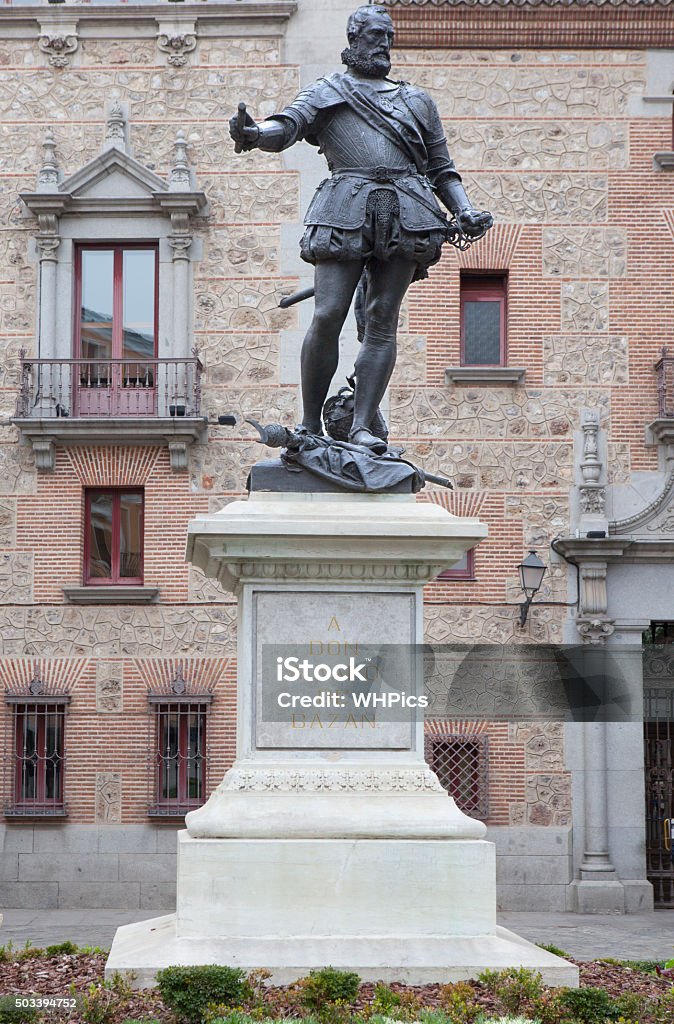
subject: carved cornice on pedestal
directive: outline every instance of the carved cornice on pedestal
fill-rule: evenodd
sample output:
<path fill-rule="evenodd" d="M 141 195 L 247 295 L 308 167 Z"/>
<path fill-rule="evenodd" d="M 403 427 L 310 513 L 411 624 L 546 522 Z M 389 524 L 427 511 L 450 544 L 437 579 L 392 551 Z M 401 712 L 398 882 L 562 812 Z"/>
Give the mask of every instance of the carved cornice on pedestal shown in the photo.
<path fill-rule="evenodd" d="M 216 515 L 198 516 L 188 526 L 187 559 L 211 578 L 217 579 L 224 589 L 237 593 L 244 583 L 269 581 L 322 580 L 408 585 L 428 582 L 488 534 L 486 526 L 474 519 L 448 517 L 444 509 L 431 503 L 417 503 L 413 496 L 326 494 L 281 494 L 253 492 L 247 501 L 232 502 Z M 396 544 L 397 558 L 391 559 L 391 545 Z"/>
<path fill-rule="evenodd" d="M 443 788 L 435 774 L 428 767 L 403 769 L 364 769 L 330 768 L 320 771 L 315 769 L 251 767 L 233 767 L 227 772 L 221 785 L 221 790 L 247 792 L 286 792 L 290 793 L 319 792 L 399 793 L 444 792 Z"/>

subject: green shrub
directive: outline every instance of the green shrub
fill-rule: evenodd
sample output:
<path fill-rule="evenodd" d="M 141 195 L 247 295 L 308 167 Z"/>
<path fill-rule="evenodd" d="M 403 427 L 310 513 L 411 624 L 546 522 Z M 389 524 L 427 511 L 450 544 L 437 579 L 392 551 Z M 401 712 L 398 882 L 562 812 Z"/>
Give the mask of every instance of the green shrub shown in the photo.
<path fill-rule="evenodd" d="M 475 1000 L 475 992 L 472 986 L 464 981 L 454 983 L 441 986 L 439 994 L 441 1006 L 457 1024 L 471 1024 L 481 1013 L 479 1005 Z"/>
<path fill-rule="evenodd" d="M 540 1024 L 540 1022 L 536 1019 L 520 1016 L 508 1016 L 504 1017 L 490 1017 L 481 1019 L 480 1024 Z"/>
<path fill-rule="evenodd" d="M 540 948 L 549 952 L 552 954 L 562 958 L 569 958 L 570 954 L 569 954 L 555 945 L 551 943 L 537 943 L 536 945 Z"/>
<path fill-rule="evenodd" d="M 228 1007 L 240 1006 L 252 994 L 243 970 L 231 967 L 216 965 L 203 965 L 190 967 L 174 966 L 158 971 L 157 982 L 164 1003 L 182 1020 L 195 1024 L 200 1024 L 210 1004 Z"/>
<path fill-rule="evenodd" d="M 616 1004 L 604 989 L 593 987 L 582 987 L 575 989 L 568 989 L 559 994 L 559 1002 L 562 1008 L 580 1024 L 604 1024 L 608 1020 L 616 1020 L 619 1015 L 619 1011 Z"/>
<path fill-rule="evenodd" d="M 666 965 L 664 961 L 646 960 L 623 960 L 625 961 L 620 961 L 621 965 L 633 970 L 649 974 L 656 974 L 656 967 L 662 968 Z"/>
<path fill-rule="evenodd" d="M 435 1009 L 433 1010 L 424 1010 L 419 1013 L 419 1021 L 423 1024 L 464 1024 L 464 1021 L 458 1016 L 448 1016 L 444 1011 Z"/>
<path fill-rule="evenodd" d="M 352 1005 L 357 998 L 361 979 L 355 972 L 347 972 L 338 970 L 329 966 L 321 969 L 311 971 L 308 977 L 301 979 L 300 983 L 302 992 L 301 998 L 304 1005 L 310 1009 L 320 1012 L 328 1004 L 334 1004 L 338 1003 L 344 1006 Z"/>
<path fill-rule="evenodd" d="M 114 973 L 112 980 L 105 980 L 99 984 L 91 983 L 84 992 L 80 994 L 81 1015 L 86 1024 L 112 1024 L 132 994 L 131 986 L 120 974 Z M 73 985 L 69 990 L 73 993 Z"/>
<path fill-rule="evenodd" d="M 220 1006 L 211 1006 L 205 1014 L 203 1020 L 203 1024 L 262 1024 L 277 1024 L 269 1018 L 264 1018 L 257 1020 L 248 1014 L 240 1010 L 227 1010 L 227 1008 Z"/>
<path fill-rule="evenodd" d="M 47 946 L 44 951 L 44 955 L 48 956 L 71 955 L 77 954 L 79 950 L 77 945 L 70 941 L 65 941 L 58 944 Z"/>
<path fill-rule="evenodd" d="M 542 998 L 544 992 L 541 974 L 525 968 L 510 968 L 500 971 L 486 971 L 478 976 L 478 981 L 496 996 L 508 1013 L 517 1014 L 526 1010 Z"/>
<path fill-rule="evenodd" d="M 32 1024 L 42 1019 L 37 1009 L 16 1007 L 15 1004 L 15 996 L 10 995 L 0 997 L 0 1024 Z"/>
<path fill-rule="evenodd" d="M 490 1017 L 481 1019 L 480 1024 L 540 1024 L 540 1022 L 536 1019 L 520 1016 L 508 1016 L 504 1017 Z"/>

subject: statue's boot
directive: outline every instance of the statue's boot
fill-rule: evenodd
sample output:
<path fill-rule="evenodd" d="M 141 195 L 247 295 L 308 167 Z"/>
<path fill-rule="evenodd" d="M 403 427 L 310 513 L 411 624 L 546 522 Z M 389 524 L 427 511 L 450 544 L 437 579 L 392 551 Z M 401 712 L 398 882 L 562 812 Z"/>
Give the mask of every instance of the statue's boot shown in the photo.
<path fill-rule="evenodd" d="M 371 433 L 367 428 L 355 428 L 350 431 L 349 438 L 350 443 L 368 448 L 373 454 L 380 455 L 385 454 L 387 450 L 387 445 L 385 441 Z"/>

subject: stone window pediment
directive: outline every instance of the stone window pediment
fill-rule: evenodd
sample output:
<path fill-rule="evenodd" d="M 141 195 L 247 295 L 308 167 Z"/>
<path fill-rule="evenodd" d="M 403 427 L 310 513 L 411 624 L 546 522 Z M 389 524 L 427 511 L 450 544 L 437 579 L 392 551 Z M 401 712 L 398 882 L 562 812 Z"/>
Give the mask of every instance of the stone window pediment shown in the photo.
<path fill-rule="evenodd" d="M 195 187 L 194 174 L 187 159 L 187 142 L 183 130 L 177 130 L 170 173 L 164 179 L 134 158 L 129 141 L 129 130 L 123 105 L 116 99 L 109 108 L 104 141 L 97 156 L 65 178 L 58 167 L 55 136 L 48 130 L 43 143 L 43 156 L 35 191 L 20 193 L 24 204 L 38 220 L 33 249 L 38 267 L 40 327 L 31 353 L 23 356 L 20 392 L 15 423 L 33 445 L 39 470 L 54 469 L 54 444 L 95 443 L 167 443 L 175 471 L 187 469 L 186 446 L 204 435 L 207 419 L 201 415 L 200 362 L 192 344 L 192 267 L 200 255 L 200 240 L 194 241 L 192 219 L 207 212 L 206 195 Z M 110 404 L 77 401 L 82 381 L 101 378 L 100 367 L 85 366 L 72 347 L 76 316 L 74 279 L 76 247 L 86 243 L 137 244 L 142 241 L 159 247 L 158 351 L 141 373 L 136 366 L 133 376 L 125 372 L 121 359 L 111 360 L 103 376 L 129 388 L 129 378 L 155 381 L 156 401 L 146 403 L 145 415 L 131 415 L 138 403 L 117 398 Z"/>

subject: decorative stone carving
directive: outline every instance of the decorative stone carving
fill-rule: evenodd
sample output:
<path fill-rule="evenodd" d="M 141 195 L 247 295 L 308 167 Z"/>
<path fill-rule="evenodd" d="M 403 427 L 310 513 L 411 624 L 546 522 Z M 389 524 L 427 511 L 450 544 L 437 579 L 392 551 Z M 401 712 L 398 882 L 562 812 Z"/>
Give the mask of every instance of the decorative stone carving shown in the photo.
<path fill-rule="evenodd" d="M 674 504 L 674 468 L 668 475 L 660 492 L 653 500 L 631 516 L 616 521 L 613 525 L 613 533 L 617 536 L 629 536 L 643 531 L 668 534 L 674 531 L 674 514 L 671 509 Z"/>
<path fill-rule="evenodd" d="M 184 260 L 189 262 L 190 254 L 190 250 L 193 240 L 192 235 L 188 234 L 180 234 L 168 236 L 168 242 L 172 250 L 174 262 Z"/>
<path fill-rule="evenodd" d="M 160 33 L 157 38 L 157 45 L 160 51 L 167 55 L 167 63 L 174 68 L 184 67 L 187 63 L 189 54 L 196 49 L 197 42 L 196 35 L 192 32 L 170 34 L 166 33 Z"/>
<path fill-rule="evenodd" d="M 627 247 L 626 229 L 618 227 L 544 227 L 542 233 L 543 259 L 543 275 L 576 278 L 612 279 L 624 277 L 626 273 Z"/>
<path fill-rule="evenodd" d="M 561 327 L 563 331 L 590 333 L 608 330 L 609 287 L 607 283 L 601 282 L 573 281 L 561 283 Z M 599 339 L 594 339 L 594 345 L 600 344 Z"/>
<path fill-rule="evenodd" d="M 53 437 L 37 437 L 32 441 L 32 445 L 35 461 L 35 465 L 38 472 L 45 472 L 50 473 L 55 471 L 55 446 Z"/>
<path fill-rule="evenodd" d="M 544 384 L 549 385 L 565 384 L 595 385 L 608 386 L 628 383 L 628 346 L 626 337 L 610 335 L 593 335 L 585 333 L 576 335 L 555 335 L 543 337 L 543 348 Z"/>
<path fill-rule="evenodd" d="M 78 49 L 79 42 L 74 25 L 71 31 L 54 28 L 43 28 L 38 43 L 40 50 L 48 56 L 49 65 L 56 68 L 66 68 L 70 63 L 70 58 Z"/>
<path fill-rule="evenodd" d="M 338 768 L 321 771 L 296 769 L 292 770 L 231 768 L 226 774 L 221 786 L 222 790 L 268 792 L 443 792 L 443 788 L 435 774 L 428 768 L 418 768 L 387 770 L 353 770 Z"/>
<path fill-rule="evenodd" d="M 275 563 L 232 563 L 232 571 L 238 578 L 245 579 L 250 578 L 308 580 L 345 580 L 349 581 L 368 580 L 412 581 L 425 580 L 431 581 L 438 571 L 436 566 L 429 567 L 406 563 L 388 566 L 368 565 L 361 562 L 326 562 L 307 565 L 297 565 L 279 561 Z"/>
<path fill-rule="evenodd" d="M 106 661 L 99 661 L 96 665 L 96 710 L 100 713 L 119 713 L 123 711 L 123 664 Z"/>
<path fill-rule="evenodd" d="M 583 615 L 590 616 L 602 615 L 606 613 L 608 603 L 607 590 L 607 562 L 596 562 L 588 564 L 580 564 L 581 602 L 580 606 Z"/>
<path fill-rule="evenodd" d="M 59 180 L 59 171 L 55 151 L 56 146 L 54 133 L 52 129 L 48 128 L 45 133 L 42 145 L 43 155 L 42 160 L 42 164 L 38 173 L 37 187 L 37 191 L 48 193 L 57 191 Z"/>
<path fill-rule="evenodd" d="M 602 467 L 598 452 L 599 414 L 598 410 L 588 409 L 583 412 L 581 426 L 583 437 L 583 456 L 581 464 L 581 471 L 584 484 L 596 484 L 600 479 Z"/>
<path fill-rule="evenodd" d="M 187 140 L 183 129 L 178 129 L 175 137 L 173 162 L 169 176 L 169 191 L 189 191 L 192 186 L 192 177 L 187 156 Z"/>
<path fill-rule="evenodd" d="M 16 541 L 16 501 L 7 498 L 5 499 L 0 499 L 0 548 L 14 548 Z"/>
<path fill-rule="evenodd" d="M 472 202 L 479 208 L 489 209 L 499 221 L 520 223 L 563 222 L 582 223 L 602 221 L 607 219 L 608 186 L 607 177 L 580 173 L 568 174 L 553 173 L 541 174 L 524 173 L 510 174 L 503 172 L 493 175 L 481 173 L 464 175 Z"/>
<path fill-rule="evenodd" d="M 527 120 L 504 123 L 466 120 L 448 124 L 446 130 L 450 152 L 459 167 L 479 170 L 574 171 L 620 169 L 627 166 L 628 149 L 626 125 L 618 123 L 613 124 L 570 120 L 545 122 Z"/>
<path fill-rule="evenodd" d="M 125 152 L 127 151 L 128 133 L 128 129 L 127 118 L 123 106 L 119 100 L 115 99 L 110 106 L 106 121 L 104 148 L 117 148 Z"/>
<path fill-rule="evenodd" d="M 0 554 L 0 601 L 19 604 L 24 603 L 31 603 L 33 599 L 33 554 L 26 552 L 13 552 L 11 553 Z"/>
<path fill-rule="evenodd" d="M 112 824 L 121 822 L 122 801 L 121 782 L 121 772 L 97 772 L 96 777 L 95 802 L 95 819 L 96 823 Z"/>
<path fill-rule="evenodd" d="M 513 390 L 495 387 L 456 387 L 451 393 L 445 388 L 424 387 L 408 388 L 393 386 L 390 392 L 390 424 L 394 436 L 403 438 L 416 436 L 437 437 L 489 437 L 494 438 L 517 437 L 569 437 L 574 427 L 580 426 L 581 410 L 587 405 L 600 407 L 603 422 L 607 424 L 609 411 L 609 392 L 584 388 L 557 391 L 523 388 Z"/>
<path fill-rule="evenodd" d="M 625 114 L 630 96 L 643 94 L 645 87 L 645 68 L 640 66 L 570 67 L 558 66 L 536 67 L 515 64 L 505 67 L 451 65 L 445 67 L 411 64 L 405 66 L 405 79 L 428 91 L 437 103 L 442 117 L 448 119 L 465 118 L 483 120 L 496 117 L 516 120 L 521 117 L 566 119 L 599 118 L 605 120 Z"/>
<path fill-rule="evenodd" d="M 605 488 L 601 486 L 583 486 L 579 488 L 579 504 L 581 513 L 586 514 L 590 514 L 603 516 L 605 512 Z"/>
<path fill-rule="evenodd" d="M 613 621 L 606 618 L 595 617 L 591 618 L 577 618 L 576 622 L 579 633 L 584 644 L 600 645 L 605 644 L 606 640 L 614 631 L 615 627 Z"/>

